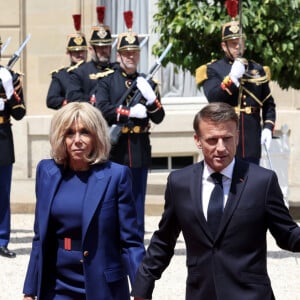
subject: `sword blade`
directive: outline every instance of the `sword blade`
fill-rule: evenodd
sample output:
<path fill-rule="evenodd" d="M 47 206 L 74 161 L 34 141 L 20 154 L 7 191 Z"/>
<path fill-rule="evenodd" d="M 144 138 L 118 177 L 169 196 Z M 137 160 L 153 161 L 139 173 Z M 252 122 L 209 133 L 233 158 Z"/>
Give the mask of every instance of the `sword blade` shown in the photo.
<path fill-rule="evenodd" d="M 274 171 L 270 156 L 269 151 L 267 148 L 266 143 L 264 143 L 264 147 L 267 157 L 269 164 L 270 169 L 273 171 Z"/>
<path fill-rule="evenodd" d="M 16 50 L 15 54 L 18 56 L 20 56 L 21 53 L 24 48 L 30 39 L 31 38 L 31 34 L 28 34 L 25 40 L 24 41 L 20 46 L 18 50 Z"/>
<path fill-rule="evenodd" d="M 1 49 L 1 54 L 2 56 L 8 46 L 10 42 L 11 38 L 12 37 L 8 37 L 8 38 L 4 44 L 3 45 Z"/>

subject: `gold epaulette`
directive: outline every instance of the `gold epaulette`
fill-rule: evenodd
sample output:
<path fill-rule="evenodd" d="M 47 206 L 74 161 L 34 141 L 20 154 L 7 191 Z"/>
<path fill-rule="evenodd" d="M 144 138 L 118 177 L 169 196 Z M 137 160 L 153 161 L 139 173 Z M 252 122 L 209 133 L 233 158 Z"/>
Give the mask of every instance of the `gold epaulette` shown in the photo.
<path fill-rule="evenodd" d="M 67 73 L 68 72 L 72 71 L 76 69 L 86 61 L 82 60 L 80 61 L 76 64 L 71 66 L 67 69 Z"/>
<path fill-rule="evenodd" d="M 266 74 L 267 79 L 270 81 L 271 79 L 271 71 L 269 66 L 263 66 L 263 68 Z"/>
<path fill-rule="evenodd" d="M 207 78 L 207 64 L 203 65 L 197 68 L 195 74 L 196 79 L 196 83 L 197 85 L 201 85 L 203 81 L 205 81 Z"/>
<path fill-rule="evenodd" d="M 52 71 L 51 71 L 49 75 L 52 75 L 59 72 L 61 70 L 65 68 L 64 66 L 63 66 L 59 68 Z"/>
<path fill-rule="evenodd" d="M 102 78 L 109 75 L 110 74 L 114 73 L 114 70 L 112 69 L 108 69 L 102 72 L 99 72 L 95 74 L 91 74 L 90 73 L 89 78 L 93 80 L 98 80 L 96 79 Z"/>
<path fill-rule="evenodd" d="M 196 83 L 197 85 L 201 85 L 203 82 L 204 81 L 208 78 L 207 75 L 207 65 L 208 65 L 216 61 L 217 60 L 212 60 L 212 61 L 204 65 L 202 65 L 196 69 L 195 75 L 196 79 Z"/>

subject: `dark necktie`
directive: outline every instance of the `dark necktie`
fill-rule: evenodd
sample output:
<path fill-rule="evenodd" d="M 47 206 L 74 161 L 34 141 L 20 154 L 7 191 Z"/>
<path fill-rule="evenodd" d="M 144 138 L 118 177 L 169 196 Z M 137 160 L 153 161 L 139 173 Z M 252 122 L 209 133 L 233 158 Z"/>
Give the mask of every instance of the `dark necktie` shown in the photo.
<path fill-rule="evenodd" d="M 214 187 L 210 197 L 207 214 L 207 221 L 212 234 L 213 234 L 214 238 L 216 234 L 219 226 L 223 211 L 223 202 L 224 196 L 223 192 L 222 177 L 223 175 L 220 173 L 212 173 L 211 176 L 215 184 L 215 187 Z"/>

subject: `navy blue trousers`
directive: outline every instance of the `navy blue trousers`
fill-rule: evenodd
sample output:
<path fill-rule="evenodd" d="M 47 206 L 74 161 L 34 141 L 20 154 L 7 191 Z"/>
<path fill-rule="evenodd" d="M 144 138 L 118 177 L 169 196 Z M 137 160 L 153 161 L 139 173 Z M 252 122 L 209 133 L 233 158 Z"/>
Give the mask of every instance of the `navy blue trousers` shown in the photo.
<path fill-rule="evenodd" d="M 137 212 L 137 216 L 138 230 L 140 236 L 144 241 L 144 234 L 145 230 L 144 226 L 145 208 L 145 204 L 146 190 L 147 184 L 148 168 L 130 168 L 132 173 L 133 192 L 136 205 Z"/>
<path fill-rule="evenodd" d="M 9 242 L 10 236 L 10 194 L 11 190 L 12 170 L 12 164 L 5 166 L 0 166 L 0 246 L 7 246 Z"/>

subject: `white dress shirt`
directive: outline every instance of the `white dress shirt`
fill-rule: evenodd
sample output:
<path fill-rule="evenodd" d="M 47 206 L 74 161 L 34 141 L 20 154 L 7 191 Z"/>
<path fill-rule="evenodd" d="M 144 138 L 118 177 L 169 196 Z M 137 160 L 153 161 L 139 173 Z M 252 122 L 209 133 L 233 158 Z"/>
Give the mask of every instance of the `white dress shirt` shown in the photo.
<path fill-rule="evenodd" d="M 213 189 L 215 185 L 210 175 L 216 172 L 208 166 L 204 160 L 204 167 L 202 181 L 202 202 L 203 212 L 206 219 L 207 221 L 207 212 L 210 196 Z M 232 179 L 233 169 L 235 163 L 235 159 L 233 159 L 233 161 L 225 168 L 220 172 L 223 176 L 222 180 L 224 196 L 223 206 L 223 210 L 226 205 Z"/>

